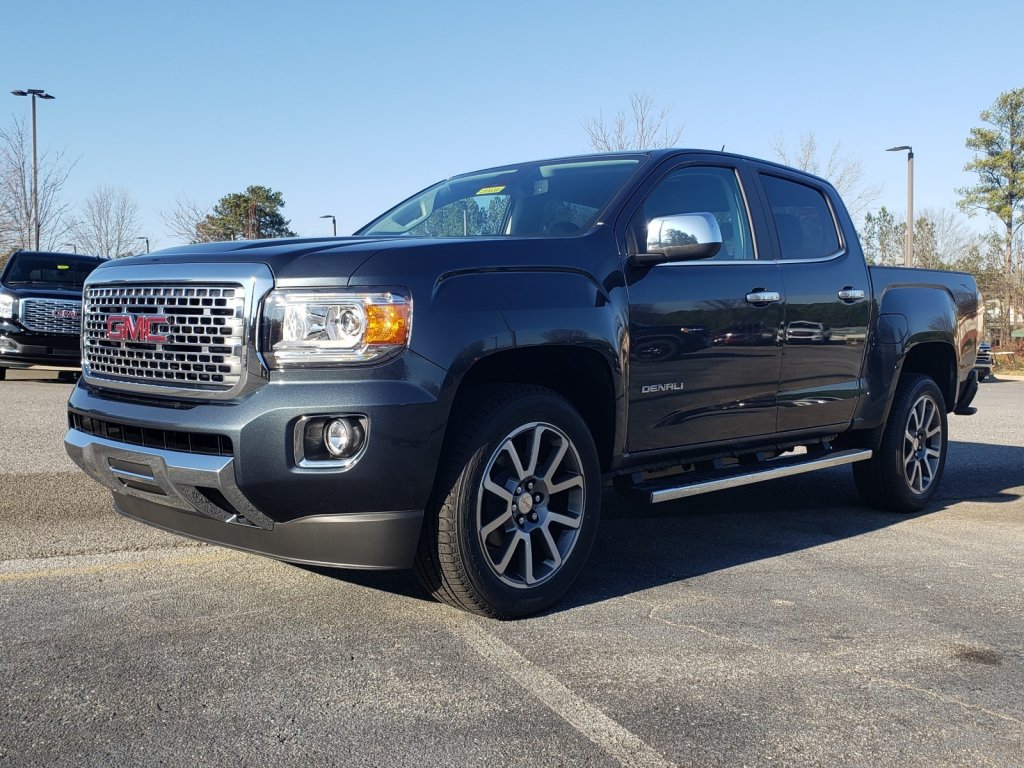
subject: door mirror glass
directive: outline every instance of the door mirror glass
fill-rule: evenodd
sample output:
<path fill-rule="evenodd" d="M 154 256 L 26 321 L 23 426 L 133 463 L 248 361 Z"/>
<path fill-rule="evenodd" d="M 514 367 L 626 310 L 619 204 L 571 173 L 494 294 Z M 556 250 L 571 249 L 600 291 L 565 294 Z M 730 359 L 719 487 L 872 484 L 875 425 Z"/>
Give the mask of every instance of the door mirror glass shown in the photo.
<path fill-rule="evenodd" d="M 648 222 L 646 252 L 633 255 L 631 260 L 638 265 L 648 265 L 675 261 L 696 260 L 710 258 L 717 254 L 722 246 L 722 236 L 718 222 L 713 214 L 706 212 L 697 212 L 685 214 L 655 217 Z"/>

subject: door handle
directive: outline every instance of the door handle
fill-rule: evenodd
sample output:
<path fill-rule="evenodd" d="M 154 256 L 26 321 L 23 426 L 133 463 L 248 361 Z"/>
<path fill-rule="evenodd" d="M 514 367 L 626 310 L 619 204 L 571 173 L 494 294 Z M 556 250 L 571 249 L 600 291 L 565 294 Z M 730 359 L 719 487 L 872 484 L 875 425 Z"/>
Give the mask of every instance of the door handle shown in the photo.
<path fill-rule="evenodd" d="M 778 292 L 758 289 L 747 294 L 745 298 L 748 303 L 756 305 L 762 305 L 777 302 L 781 300 L 781 294 Z"/>
<path fill-rule="evenodd" d="M 847 286 L 837 292 L 838 298 L 845 302 L 852 302 L 861 300 L 865 298 L 865 294 L 864 290 L 854 288 Z"/>

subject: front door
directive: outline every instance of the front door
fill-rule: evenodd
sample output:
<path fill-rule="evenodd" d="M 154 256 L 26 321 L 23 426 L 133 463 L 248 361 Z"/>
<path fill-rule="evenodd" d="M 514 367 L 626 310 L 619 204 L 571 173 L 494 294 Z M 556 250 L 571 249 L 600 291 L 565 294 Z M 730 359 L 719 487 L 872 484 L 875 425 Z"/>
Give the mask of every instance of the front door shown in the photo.
<path fill-rule="evenodd" d="M 779 266 L 771 260 L 758 260 L 746 201 L 736 168 L 689 162 L 668 170 L 644 199 L 630 221 L 629 230 L 635 243 L 646 243 L 646 223 L 653 217 L 698 212 L 713 213 L 724 236 L 722 249 L 711 259 L 663 264 L 652 267 L 626 266 L 630 311 L 630 357 L 628 451 L 635 452 L 719 442 L 773 433 L 776 427 L 776 398 L 781 362 L 779 339 L 785 305 Z"/>

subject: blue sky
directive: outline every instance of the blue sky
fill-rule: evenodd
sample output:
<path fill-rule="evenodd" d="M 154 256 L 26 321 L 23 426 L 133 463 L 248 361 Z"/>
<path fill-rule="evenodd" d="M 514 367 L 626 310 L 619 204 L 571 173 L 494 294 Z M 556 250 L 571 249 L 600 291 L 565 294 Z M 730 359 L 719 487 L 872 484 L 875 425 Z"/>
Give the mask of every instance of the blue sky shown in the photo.
<path fill-rule="evenodd" d="M 156 247 L 174 244 L 158 215 L 182 195 L 211 206 L 221 196 L 258 183 L 283 192 L 292 228 L 302 235 L 330 234 L 328 213 L 337 215 L 339 233 L 348 233 L 400 199 L 445 176 L 492 165 L 588 151 L 583 122 L 602 111 L 608 117 L 627 105 L 630 92 L 644 91 L 672 109 L 671 122 L 684 126 L 680 146 L 719 148 L 772 159 L 770 140 L 780 134 L 792 145 L 812 130 L 823 153 L 840 141 L 843 152 L 861 156 L 867 182 L 884 186 L 879 204 L 903 215 L 906 208 L 906 160 L 884 148 L 909 143 L 915 149 L 915 209 L 955 207 L 955 188 L 974 182 L 961 168 L 972 157 L 963 145 L 969 130 L 1001 92 L 1024 86 L 1024 70 L 1016 41 L 1024 20 L 1021 0 L 993 0 L 975 7 L 947 2 L 683 2 L 425 2 L 351 3 L 299 0 L 288 2 L 15 0 L 4 12 L 2 125 L 27 114 L 28 100 L 5 95 L 11 89 L 46 88 L 57 99 L 39 104 L 40 148 L 62 149 L 77 161 L 64 194 L 75 205 L 101 183 L 128 190 L 140 206 L 142 229 Z M 977 217 L 970 226 L 983 229 L 989 221 Z"/>

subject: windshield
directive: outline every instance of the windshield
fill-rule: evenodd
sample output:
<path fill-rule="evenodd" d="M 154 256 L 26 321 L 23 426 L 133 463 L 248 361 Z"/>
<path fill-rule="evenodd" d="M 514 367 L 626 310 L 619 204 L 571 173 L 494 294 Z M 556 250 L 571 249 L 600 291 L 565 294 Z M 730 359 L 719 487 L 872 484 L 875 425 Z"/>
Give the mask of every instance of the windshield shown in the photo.
<path fill-rule="evenodd" d="M 584 232 L 591 228 L 612 198 L 635 172 L 644 158 L 639 155 L 531 163 L 463 175 L 437 184 L 400 204 L 358 231 L 355 235 L 400 235 L 436 238 L 513 236 L 568 236 Z"/>
<path fill-rule="evenodd" d="M 83 259 L 68 255 L 23 252 L 13 255 L 4 274 L 4 282 L 8 284 L 26 283 L 48 285 L 59 288 L 74 289 L 81 289 L 86 278 L 101 262 L 96 259 Z"/>

